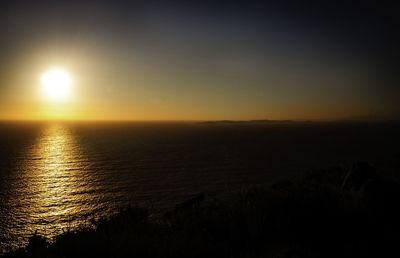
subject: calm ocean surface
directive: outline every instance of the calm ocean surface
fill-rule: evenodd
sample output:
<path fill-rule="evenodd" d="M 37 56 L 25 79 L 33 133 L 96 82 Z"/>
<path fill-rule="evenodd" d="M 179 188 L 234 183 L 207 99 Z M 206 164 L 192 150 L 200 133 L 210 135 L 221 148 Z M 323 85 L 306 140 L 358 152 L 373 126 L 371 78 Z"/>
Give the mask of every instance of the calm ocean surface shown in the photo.
<path fill-rule="evenodd" d="M 111 214 L 129 203 L 149 205 L 161 210 L 172 206 L 196 193 L 205 193 L 211 195 L 232 191 L 253 185 L 268 184 L 282 178 L 289 177 L 312 168 L 327 167 L 334 165 L 347 166 L 358 160 L 370 161 L 383 172 L 395 174 L 394 168 L 399 168 L 399 125 L 392 123 L 370 124 L 363 123 L 353 124 L 233 124 L 167 123 L 51 123 L 29 122 L 0 122 L 0 252 L 23 244 L 35 230 L 50 237 L 66 229 L 82 226 L 92 218 Z"/>

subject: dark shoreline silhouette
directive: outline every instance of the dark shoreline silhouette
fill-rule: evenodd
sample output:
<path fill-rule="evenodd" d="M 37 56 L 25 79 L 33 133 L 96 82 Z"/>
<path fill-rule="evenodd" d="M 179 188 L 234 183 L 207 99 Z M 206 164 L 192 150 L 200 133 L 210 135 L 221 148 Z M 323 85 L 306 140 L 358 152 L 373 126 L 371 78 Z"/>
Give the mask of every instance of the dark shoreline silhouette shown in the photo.
<path fill-rule="evenodd" d="M 4 257 L 381 257 L 398 254 L 400 222 L 400 213 L 397 208 L 400 197 L 400 185 L 395 179 L 383 177 L 368 163 L 356 163 L 350 170 L 338 167 L 321 170 L 311 171 L 301 176 L 280 181 L 268 187 L 252 188 L 240 191 L 225 199 L 212 198 L 199 194 L 177 206 L 163 215 L 152 214 L 151 209 L 135 206 L 124 208 L 115 216 L 92 221 L 90 226 L 74 231 L 67 231 L 50 241 L 36 232 L 32 235 L 27 246 L 4 255 Z"/>

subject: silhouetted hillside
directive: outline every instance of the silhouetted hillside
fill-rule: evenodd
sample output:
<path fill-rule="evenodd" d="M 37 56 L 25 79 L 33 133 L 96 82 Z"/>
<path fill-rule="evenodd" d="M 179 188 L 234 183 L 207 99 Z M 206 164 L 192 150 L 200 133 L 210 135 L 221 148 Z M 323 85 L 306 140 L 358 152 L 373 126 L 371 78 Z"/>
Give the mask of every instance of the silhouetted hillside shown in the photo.
<path fill-rule="evenodd" d="M 356 163 L 351 170 L 336 168 L 310 172 L 300 178 L 281 181 L 268 188 L 255 188 L 238 192 L 223 200 L 216 199 L 201 195 L 196 196 L 177 206 L 163 215 L 155 215 L 145 208 L 135 207 L 128 207 L 115 216 L 92 222 L 92 226 L 76 231 L 66 232 L 58 236 L 50 242 L 38 234 L 34 234 L 25 248 L 9 253 L 4 257 L 386 257 L 399 255 L 399 247 L 400 214 L 397 208 L 400 197 L 400 188 L 397 182 L 381 177 L 376 169 L 365 163 Z"/>

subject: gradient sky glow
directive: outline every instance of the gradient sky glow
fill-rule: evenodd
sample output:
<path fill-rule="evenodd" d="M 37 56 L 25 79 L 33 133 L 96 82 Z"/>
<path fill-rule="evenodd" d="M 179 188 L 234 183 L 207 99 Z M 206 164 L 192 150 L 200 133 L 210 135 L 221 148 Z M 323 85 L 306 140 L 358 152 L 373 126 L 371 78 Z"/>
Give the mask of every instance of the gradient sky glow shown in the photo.
<path fill-rule="evenodd" d="M 330 1 L 326 5 L 319 1 L 272 1 L 265 3 L 246 1 L 202 1 L 198 3 L 173 1 L 24 1 L 1 1 L 0 8 L 1 49 L 0 56 L 0 119 L 73 119 L 128 120 L 207 120 L 230 119 L 298 119 L 399 118 L 399 41 L 396 9 L 379 1 Z M 48 103 L 40 95 L 40 76 L 47 70 L 54 66 L 65 68 L 74 80 L 72 100 L 65 103 Z"/>

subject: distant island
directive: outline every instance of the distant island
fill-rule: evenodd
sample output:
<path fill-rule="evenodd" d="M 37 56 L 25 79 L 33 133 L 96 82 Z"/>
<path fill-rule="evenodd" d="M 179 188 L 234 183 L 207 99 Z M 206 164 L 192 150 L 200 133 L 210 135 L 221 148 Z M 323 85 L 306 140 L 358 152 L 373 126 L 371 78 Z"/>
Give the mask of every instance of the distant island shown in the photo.
<path fill-rule="evenodd" d="M 312 123 L 312 121 L 310 120 L 275 120 L 262 119 L 258 120 L 220 120 L 210 121 L 206 121 L 198 122 L 201 124 L 289 124 L 308 123 Z"/>
<path fill-rule="evenodd" d="M 400 123 L 400 119 L 379 119 L 357 118 L 352 118 L 348 119 L 328 120 L 271 120 L 267 119 L 247 120 L 214 120 L 197 122 L 200 124 L 315 124 L 330 123 L 336 124 L 369 123 L 385 123 L 396 124 Z"/>

